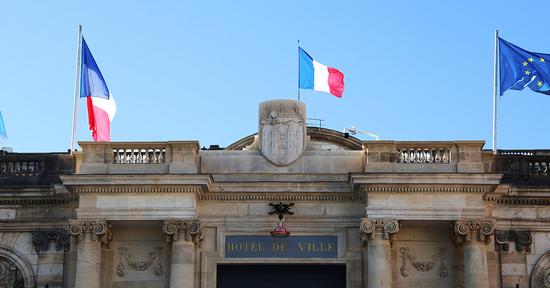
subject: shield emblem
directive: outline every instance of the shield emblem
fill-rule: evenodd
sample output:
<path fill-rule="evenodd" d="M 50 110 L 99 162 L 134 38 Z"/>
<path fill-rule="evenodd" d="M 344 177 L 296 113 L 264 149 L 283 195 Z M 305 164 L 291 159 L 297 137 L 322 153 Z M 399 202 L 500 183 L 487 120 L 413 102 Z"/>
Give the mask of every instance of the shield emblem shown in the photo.
<path fill-rule="evenodd" d="M 303 153 L 306 147 L 306 111 L 305 104 L 301 102 L 290 100 L 273 100 L 260 103 L 259 120 L 259 144 L 262 155 L 270 162 L 278 166 L 286 166 L 297 160 Z"/>

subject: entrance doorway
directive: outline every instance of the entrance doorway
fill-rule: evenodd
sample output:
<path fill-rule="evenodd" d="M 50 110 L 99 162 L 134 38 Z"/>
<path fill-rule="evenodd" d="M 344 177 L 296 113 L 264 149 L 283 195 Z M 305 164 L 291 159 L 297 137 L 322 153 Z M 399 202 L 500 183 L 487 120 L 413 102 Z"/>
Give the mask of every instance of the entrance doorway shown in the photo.
<path fill-rule="evenodd" d="M 254 264 L 252 265 L 218 265 L 217 270 L 217 288 L 325 288 L 346 288 L 346 265 L 270 265 Z"/>

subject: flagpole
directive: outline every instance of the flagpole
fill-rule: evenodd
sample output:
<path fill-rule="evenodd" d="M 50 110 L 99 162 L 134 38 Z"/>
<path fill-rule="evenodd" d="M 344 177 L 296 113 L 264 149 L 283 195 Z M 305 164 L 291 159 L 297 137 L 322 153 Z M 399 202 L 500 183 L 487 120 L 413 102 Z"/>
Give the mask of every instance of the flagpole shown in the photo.
<path fill-rule="evenodd" d="M 499 41 L 498 30 L 495 30 L 495 35 L 494 58 L 494 81 L 493 114 L 493 129 L 492 134 L 493 154 L 497 154 L 497 114 L 498 110 L 497 108 L 498 100 L 499 70 L 499 59 L 498 55 L 499 53 Z"/>
<path fill-rule="evenodd" d="M 299 52 L 300 47 L 299 46 L 300 40 L 297 40 L 298 52 L 298 67 L 299 65 L 298 73 L 298 87 L 297 91 L 298 97 L 298 101 L 300 101 L 300 50 Z"/>
<path fill-rule="evenodd" d="M 75 143 L 77 123 L 77 119 L 78 97 L 80 93 L 81 77 L 81 64 L 82 58 L 81 60 L 82 42 L 82 25 L 78 25 L 78 30 L 77 51 L 76 72 L 75 79 L 74 102 L 73 116 L 72 129 L 72 135 L 71 140 L 70 153 L 73 154 Z"/>

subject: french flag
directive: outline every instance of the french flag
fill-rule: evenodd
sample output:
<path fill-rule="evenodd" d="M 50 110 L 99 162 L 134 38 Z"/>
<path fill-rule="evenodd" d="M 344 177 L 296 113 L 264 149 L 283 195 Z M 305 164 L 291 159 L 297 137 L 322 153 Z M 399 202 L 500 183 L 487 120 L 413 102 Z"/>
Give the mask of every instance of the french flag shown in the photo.
<path fill-rule="evenodd" d="M 82 40 L 80 94 L 81 98 L 86 97 L 87 101 L 89 128 L 92 132 L 93 141 L 110 141 L 110 125 L 116 113 L 116 104 L 109 90 L 97 64 L 94 59 L 83 37 Z"/>
<path fill-rule="evenodd" d="M 344 88 L 344 74 L 337 69 L 336 68 L 328 67 L 314 60 L 306 51 L 299 47 L 299 89 L 312 89 L 315 91 L 320 91 L 329 93 L 340 98 L 343 96 Z"/>

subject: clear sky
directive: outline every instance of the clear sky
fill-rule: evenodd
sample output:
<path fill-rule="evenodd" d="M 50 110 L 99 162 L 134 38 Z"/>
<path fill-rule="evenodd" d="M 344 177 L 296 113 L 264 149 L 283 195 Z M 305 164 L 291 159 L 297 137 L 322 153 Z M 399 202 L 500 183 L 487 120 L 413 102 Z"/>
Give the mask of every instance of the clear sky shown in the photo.
<path fill-rule="evenodd" d="M 19 152 L 66 151 L 70 145 L 78 23 L 84 25 L 84 36 L 118 104 L 118 112 L 112 124 L 112 141 L 143 141 L 198 140 L 203 147 L 213 144 L 225 146 L 257 131 L 258 103 L 269 99 L 297 99 L 297 38 L 305 50 L 321 63 L 341 70 L 345 75 L 346 90 L 342 99 L 323 93 L 303 90 L 300 97 L 307 105 L 308 117 L 325 119 L 324 126 L 337 130 L 352 126 L 379 134 L 381 139 L 402 140 L 486 140 L 485 148 L 491 149 L 494 30 L 499 29 L 502 38 L 528 50 L 550 54 L 547 17 L 540 14 L 550 10 L 550 1 L 536 0 L 520 6 L 517 1 L 441 0 L 423 1 L 135 1 L 0 1 L 0 84 L 0 105 L 9 139 L 3 144 Z M 508 91 L 500 99 L 498 146 L 503 149 L 550 148 L 550 97 L 526 89 L 522 91 Z M 85 99 L 80 99 L 77 140 L 92 140 L 87 125 Z"/>

